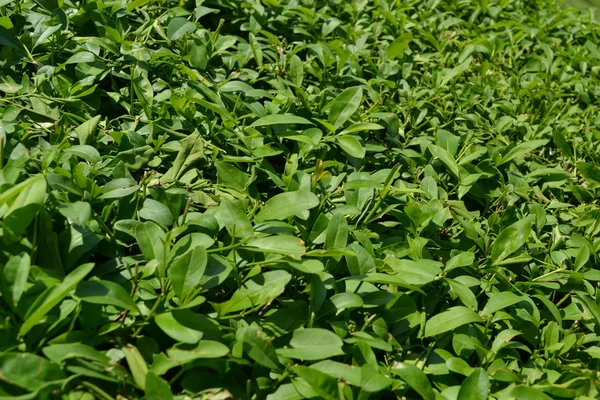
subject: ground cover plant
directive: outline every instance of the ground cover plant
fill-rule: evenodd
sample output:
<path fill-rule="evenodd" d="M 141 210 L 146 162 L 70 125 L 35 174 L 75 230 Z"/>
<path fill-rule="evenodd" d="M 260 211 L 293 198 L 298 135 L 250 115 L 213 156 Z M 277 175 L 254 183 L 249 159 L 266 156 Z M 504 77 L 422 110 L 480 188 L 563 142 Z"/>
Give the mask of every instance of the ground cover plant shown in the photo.
<path fill-rule="evenodd" d="M 598 398 L 600 385 L 600 270 L 600 160 L 600 29 L 592 11 L 581 12 L 551 1 L 238 0 L 174 1 L 157 0 L 0 0 L 0 399 L 270 399 L 501 399 Z"/>

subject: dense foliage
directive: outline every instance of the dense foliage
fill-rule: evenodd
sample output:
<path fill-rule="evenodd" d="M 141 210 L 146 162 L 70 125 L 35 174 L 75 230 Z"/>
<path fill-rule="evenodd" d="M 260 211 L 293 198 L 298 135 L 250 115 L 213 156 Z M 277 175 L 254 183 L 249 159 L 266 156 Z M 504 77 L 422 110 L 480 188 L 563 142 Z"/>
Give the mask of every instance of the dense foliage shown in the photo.
<path fill-rule="evenodd" d="M 0 398 L 85 400 L 127 398 L 285 399 L 316 398 L 502 399 L 597 398 L 600 394 L 600 260 L 600 28 L 593 15 L 542 0 L 261 0 L 133 0 L 0 0 Z"/>

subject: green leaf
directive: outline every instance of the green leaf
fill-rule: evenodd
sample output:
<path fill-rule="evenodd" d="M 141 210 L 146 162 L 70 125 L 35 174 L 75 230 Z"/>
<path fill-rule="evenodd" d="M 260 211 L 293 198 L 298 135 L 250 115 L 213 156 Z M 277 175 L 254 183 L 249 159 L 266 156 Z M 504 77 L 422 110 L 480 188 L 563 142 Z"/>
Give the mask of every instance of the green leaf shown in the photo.
<path fill-rule="evenodd" d="M 148 261 L 155 259 L 161 260 L 164 258 L 165 250 L 165 233 L 159 226 L 152 222 L 148 221 L 137 225 L 135 229 L 136 240 L 145 259 Z"/>
<path fill-rule="evenodd" d="M 362 87 L 356 86 L 357 87 L 352 87 L 345 90 L 335 98 L 331 105 L 328 117 L 328 122 L 337 130 L 354 114 L 355 114 L 362 102 L 362 98 L 363 94 Z"/>
<path fill-rule="evenodd" d="M 246 282 L 231 296 L 229 300 L 223 303 L 213 305 L 217 311 L 221 316 L 235 312 L 251 308 L 256 308 L 264 305 L 278 296 L 284 291 L 287 284 L 291 279 L 291 275 L 286 271 L 280 270 L 266 272 L 257 276 Z"/>
<path fill-rule="evenodd" d="M 194 348 L 189 350 L 185 350 L 177 348 L 172 348 L 166 351 L 169 357 L 181 364 L 185 364 L 198 359 L 208 359 L 224 357 L 230 352 L 229 348 L 225 345 L 219 342 L 207 340 L 203 340 Z"/>
<path fill-rule="evenodd" d="M 120 198 L 136 193 L 139 189 L 139 185 L 137 185 L 135 181 L 129 178 L 119 178 L 111 181 L 102 187 L 101 196 L 100 194 L 99 199 L 113 199 Z"/>
<path fill-rule="evenodd" d="M 473 59 L 472 57 L 468 57 L 468 58 L 452 69 L 447 72 L 444 76 L 441 82 L 441 86 L 445 86 L 451 81 L 457 78 L 465 72 L 469 68 L 471 64 Z"/>
<path fill-rule="evenodd" d="M 23 336 L 28 333 L 31 329 L 41 321 L 48 312 L 62 301 L 94 267 L 94 263 L 87 263 L 78 267 L 70 273 L 65 278 L 60 284 L 51 287 L 41 294 L 29 308 L 24 321 L 19 330 L 19 335 Z"/>
<path fill-rule="evenodd" d="M 453 330 L 461 326 L 466 324 L 482 322 L 481 318 L 471 310 L 462 306 L 456 306 L 450 308 L 447 310 L 428 319 L 425 326 L 425 336 L 429 337 L 445 333 Z"/>
<path fill-rule="evenodd" d="M 484 308 L 481 312 L 482 315 L 491 315 L 498 311 L 510 306 L 518 303 L 523 300 L 523 296 L 518 296 L 511 292 L 499 292 L 491 295 L 489 300 Z"/>
<path fill-rule="evenodd" d="M 488 375 L 484 369 L 480 368 L 476 368 L 465 380 L 462 384 L 458 393 L 457 400 L 484 400 L 488 399 L 488 394 L 490 386 Z"/>
<path fill-rule="evenodd" d="M 312 361 L 326 359 L 338 355 L 343 354 L 342 349 L 343 341 L 337 335 L 330 331 L 319 328 L 308 328 L 294 331 L 288 345 L 282 348 L 276 350 L 279 355 L 285 357 Z"/>
<path fill-rule="evenodd" d="M 523 218 L 501 231 L 496 239 L 494 240 L 491 251 L 491 258 L 493 262 L 500 262 L 516 251 L 521 247 L 525 245 L 529 237 L 533 220 L 533 216 L 530 215 L 524 218 Z"/>
<path fill-rule="evenodd" d="M 2 298 L 14 309 L 16 308 L 24 292 L 28 277 L 29 277 L 31 260 L 29 254 L 22 252 L 11 257 L 0 271 L 0 293 L 2 294 Z"/>
<path fill-rule="evenodd" d="M 196 29 L 196 24 L 190 21 L 183 17 L 176 17 L 171 20 L 168 25 L 167 30 L 167 37 L 171 40 L 176 40 L 188 33 L 194 32 Z"/>
<path fill-rule="evenodd" d="M 320 371 L 310 367 L 296 366 L 293 370 L 296 375 L 305 380 L 316 393 L 322 398 L 326 400 L 338 400 L 340 397 L 337 381 L 330 376 Z"/>
<path fill-rule="evenodd" d="M 238 190 L 244 190 L 249 182 L 249 178 L 247 174 L 244 173 L 234 166 L 230 164 L 222 162 L 218 162 L 220 163 L 216 163 L 218 182 L 223 185 L 231 187 Z"/>
<path fill-rule="evenodd" d="M 583 176 L 585 180 L 592 184 L 600 185 L 600 168 L 597 167 L 591 164 L 586 162 L 581 161 L 576 164 L 577 168 L 582 176 Z"/>
<path fill-rule="evenodd" d="M 169 170 L 159 179 L 163 183 L 168 183 L 178 179 L 195 164 L 204 158 L 204 144 L 202 136 L 197 131 L 180 141 L 181 145 L 176 158 Z"/>
<path fill-rule="evenodd" d="M 8 352 L 0 355 L 0 373 L 2 376 L 2 381 L 10 385 L 13 385 L 28 392 L 39 389 L 49 382 L 65 380 L 66 376 L 59 366 L 40 356 L 28 353 L 14 352 Z M 19 398 L 15 396 L 10 398 Z"/>
<path fill-rule="evenodd" d="M 286 255 L 294 258 L 298 258 L 305 253 L 305 249 L 303 241 L 301 239 L 291 236 L 276 235 L 258 239 L 252 239 L 243 246 L 249 250 L 267 253 L 274 253 Z"/>
<path fill-rule="evenodd" d="M 459 167 L 457 163 L 451 154 L 445 149 L 435 145 L 431 144 L 427 147 L 434 157 L 439 158 L 445 165 L 455 178 L 460 178 L 460 172 Z"/>
<path fill-rule="evenodd" d="M 537 148 L 544 145 L 549 141 L 545 140 L 530 140 L 532 141 L 527 141 L 520 144 L 516 146 L 505 155 L 502 157 L 502 161 L 500 162 L 500 166 L 526 154 L 531 152 Z"/>
<path fill-rule="evenodd" d="M 0 208 L 4 204 L 8 206 L 0 209 L 0 219 L 2 219 L 4 231 L 4 238 L 15 240 L 26 231 L 28 227 L 46 201 L 46 193 L 47 187 L 45 178 L 41 175 L 38 175 L 10 188 L 0 195 Z M 4 242 L 9 244 L 9 239 Z"/>
<path fill-rule="evenodd" d="M 81 225 L 85 225 L 91 216 L 92 210 L 90 204 L 86 202 L 77 201 L 73 203 L 69 203 L 65 205 L 59 205 L 59 212 L 65 217 L 70 224 Z"/>
<path fill-rule="evenodd" d="M 138 213 L 140 217 L 146 220 L 154 221 L 160 225 L 167 226 L 171 225 L 173 222 L 173 216 L 169 208 L 169 207 L 158 201 L 152 199 L 146 198 L 144 201 L 143 206 Z"/>
<path fill-rule="evenodd" d="M 387 260 L 387 262 L 392 269 L 402 278 L 402 280 L 408 284 L 418 286 L 424 285 L 435 280 L 438 275 L 441 274 L 441 263 L 424 259 L 417 261 L 408 260 L 404 259 L 400 260 L 393 257 Z"/>
<path fill-rule="evenodd" d="M 148 372 L 148 368 L 146 363 L 136 346 L 129 345 L 122 349 L 126 360 L 136 385 L 143 390 L 145 390 L 146 380 L 146 376 Z"/>
<path fill-rule="evenodd" d="M 565 155 L 566 156 L 570 158 L 573 158 L 573 153 L 571 145 L 560 131 L 556 129 L 555 128 L 552 132 L 553 140 L 556 145 Z"/>
<path fill-rule="evenodd" d="M 389 59 L 394 59 L 400 56 L 408 46 L 410 42 L 411 42 L 413 38 L 413 34 L 410 32 L 406 32 L 402 34 L 391 43 L 387 49 L 387 55 Z"/>
<path fill-rule="evenodd" d="M 198 343 L 203 336 L 206 329 L 205 324 L 193 313 L 187 310 L 174 310 L 176 311 L 162 313 L 155 316 L 154 320 L 156 323 L 167 335 L 180 342 L 193 344 Z"/>
<path fill-rule="evenodd" d="M 154 96 L 154 91 L 151 83 L 148 78 L 147 73 L 144 69 L 136 65 L 133 69 L 133 78 L 132 83 L 134 91 L 147 117 L 150 118 L 152 111 L 151 107 L 152 107 Z"/>
<path fill-rule="evenodd" d="M 22 50 L 24 47 L 17 37 L 4 27 L 0 25 L 0 43 L 1 45 L 11 47 L 18 50 Z"/>
<path fill-rule="evenodd" d="M 385 127 L 381 125 L 373 123 L 369 123 L 362 122 L 353 124 L 338 134 L 340 135 L 344 135 L 353 133 L 358 132 L 368 131 L 379 130 L 385 129 Z"/>
<path fill-rule="evenodd" d="M 273 115 L 268 115 L 264 117 L 260 118 L 250 125 L 250 127 L 256 127 L 278 125 L 287 125 L 300 124 L 315 125 L 308 120 L 304 118 L 293 115 L 275 114 Z"/>
<path fill-rule="evenodd" d="M 91 146 L 87 145 L 75 145 L 65 149 L 65 153 L 71 154 L 82 159 L 91 163 L 97 163 L 101 161 L 101 157 L 97 149 Z"/>
<path fill-rule="evenodd" d="M 79 140 L 79 145 L 89 145 L 94 143 L 94 136 L 96 132 L 101 117 L 102 116 L 98 115 L 86 121 L 80 125 L 74 130 Z"/>
<path fill-rule="evenodd" d="M 97 281 L 91 281 L 81 282 L 78 286 L 76 292 L 76 296 L 82 299 L 83 301 L 95 304 L 113 305 L 120 308 L 124 308 L 133 311 L 137 311 L 137 306 L 126 290 L 121 286 L 116 283 L 109 281 L 99 280 Z"/>
<path fill-rule="evenodd" d="M 421 370 L 414 365 L 400 362 L 398 362 L 393 364 L 392 373 L 396 374 L 414 390 L 425 400 L 434 400 L 436 397 L 429 380 Z"/>
<path fill-rule="evenodd" d="M 306 190 L 299 190 L 297 191 L 287 192 L 276 195 L 268 200 L 254 219 L 255 221 L 274 220 L 282 220 L 294 216 L 298 216 L 302 217 L 311 209 L 315 207 L 319 204 L 319 198 L 313 193 Z"/>
<path fill-rule="evenodd" d="M 75 358 L 80 358 L 97 362 L 104 364 L 108 366 L 111 360 L 109 357 L 96 350 L 92 347 L 81 343 L 66 343 L 64 344 L 54 344 L 43 348 L 42 350 L 45 356 L 54 362 L 58 364 L 62 363 L 65 360 Z"/>
<path fill-rule="evenodd" d="M 336 136 L 336 140 L 340 147 L 347 153 L 351 156 L 356 158 L 363 159 L 366 154 L 366 150 L 358 140 L 353 136 L 346 135 L 344 136 Z"/>
<path fill-rule="evenodd" d="M 465 285 L 457 280 L 451 279 L 446 278 L 445 280 L 449 285 L 452 291 L 460 300 L 464 305 L 477 312 L 478 304 L 477 299 L 472 291 Z"/>
<path fill-rule="evenodd" d="M 357 308 L 363 306 L 363 301 L 361 297 L 356 294 L 352 293 L 339 293 L 333 296 L 332 296 L 330 300 L 333 304 L 338 312 L 338 313 L 346 309 L 351 308 Z"/>
<path fill-rule="evenodd" d="M 152 372 L 148 372 L 146 376 L 145 384 L 146 400 L 169 400 L 173 399 L 173 395 L 171 391 L 170 385 L 165 381 Z"/>
<path fill-rule="evenodd" d="M 169 267 L 169 274 L 174 291 L 182 304 L 192 294 L 199 283 L 205 271 L 207 263 L 207 254 L 204 247 L 198 246 L 188 250 L 183 254 L 175 258 L 171 263 Z"/>
<path fill-rule="evenodd" d="M 517 399 L 545 400 L 551 400 L 552 398 L 543 393 L 541 390 L 531 387 L 520 385 L 514 387 L 510 392 L 511 396 Z"/>
<path fill-rule="evenodd" d="M 330 220 L 326 230 L 325 245 L 325 249 L 345 248 L 347 243 L 348 235 L 348 225 L 344 216 L 342 213 L 336 213 Z"/>

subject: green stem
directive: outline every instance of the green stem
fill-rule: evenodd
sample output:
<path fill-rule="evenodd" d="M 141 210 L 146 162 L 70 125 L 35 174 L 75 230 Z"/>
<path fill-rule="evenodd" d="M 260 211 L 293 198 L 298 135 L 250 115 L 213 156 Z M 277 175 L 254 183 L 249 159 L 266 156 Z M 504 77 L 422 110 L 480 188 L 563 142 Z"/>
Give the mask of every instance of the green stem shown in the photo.
<path fill-rule="evenodd" d="M 151 319 L 159 305 L 164 296 L 162 293 L 157 299 L 150 312 L 145 319 L 144 323 L 139 326 L 137 330 L 133 333 L 133 337 L 137 337 L 145 325 Z"/>

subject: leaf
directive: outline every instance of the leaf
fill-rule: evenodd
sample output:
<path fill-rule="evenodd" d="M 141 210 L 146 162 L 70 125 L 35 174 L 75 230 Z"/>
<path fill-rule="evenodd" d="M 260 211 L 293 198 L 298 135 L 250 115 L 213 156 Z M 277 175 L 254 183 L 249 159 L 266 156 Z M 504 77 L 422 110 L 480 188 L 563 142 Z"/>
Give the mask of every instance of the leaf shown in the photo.
<path fill-rule="evenodd" d="M 58 364 L 62 363 L 65 360 L 73 358 L 80 358 L 98 362 L 108 366 L 111 360 L 109 357 L 96 350 L 92 347 L 81 343 L 67 343 L 63 344 L 54 344 L 43 348 L 42 350 L 45 356 L 54 362 Z"/>
<path fill-rule="evenodd" d="M 173 395 L 171 391 L 170 385 L 165 381 L 152 372 L 147 372 L 146 377 L 145 384 L 146 400 L 169 400 L 173 399 Z"/>
<path fill-rule="evenodd" d="M 152 107 L 154 96 L 154 91 L 151 83 L 148 78 L 147 73 L 144 69 L 136 65 L 133 69 L 133 78 L 132 83 L 134 91 L 147 117 L 150 118 L 152 111 Z"/>
<path fill-rule="evenodd" d="M 353 124 L 338 134 L 341 135 L 339 136 L 353 133 L 358 132 L 366 131 L 381 130 L 385 129 L 385 127 L 381 125 L 373 123 L 369 123 L 362 122 Z"/>
<path fill-rule="evenodd" d="M 152 222 L 149 221 L 136 225 L 135 231 L 136 239 L 142 253 L 147 261 L 155 259 L 159 260 L 163 260 L 165 252 L 165 233 L 159 226 Z"/>
<path fill-rule="evenodd" d="M 556 145 L 565 155 L 566 156 L 570 158 L 573 158 L 573 154 L 571 146 L 564 136 L 559 130 L 555 129 L 552 132 L 553 140 Z"/>
<path fill-rule="evenodd" d="M 169 208 L 169 207 L 158 201 L 152 199 L 146 198 L 144 201 L 142 209 L 140 209 L 138 213 L 140 217 L 146 220 L 154 221 L 160 225 L 166 226 L 170 226 L 173 222 L 173 216 Z"/>
<path fill-rule="evenodd" d="M 505 155 L 502 158 L 502 160 L 499 165 L 500 166 L 507 163 L 532 151 L 541 146 L 545 145 L 549 141 L 545 140 L 530 140 L 532 141 L 527 141 L 520 144 L 516 146 Z"/>
<path fill-rule="evenodd" d="M 394 59 L 400 56 L 408 46 L 410 42 L 411 42 L 413 38 L 413 34 L 410 32 L 405 32 L 393 41 L 389 46 L 387 50 L 387 55 L 389 59 Z"/>
<path fill-rule="evenodd" d="M 219 342 L 207 340 L 202 340 L 195 349 L 188 350 L 184 350 L 176 348 L 172 348 L 166 351 L 169 357 L 181 364 L 185 364 L 198 359 L 210 359 L 223 357 L 229 353 L 229 348 L 225 345 Z"/>
<path fill-rule="evenodd" d="M 48 288 L 45 292 L 41 294 L 29 308 L 24 321 L 19 330 L 19 336 L 23 336 L 28 333 L 31 329 L 41 321 L 48 312 L 62 301 L 77 285 L 94 267 L 94 263 L 88 263 L 80 266 L 67 275 L 61 283 L 55 286 Z"/>
<path fill-rule="evenodd" d="M 162 313 L 155 316 L 154 319 L 156 323 L 168 336 L 180 342 L 193 344 L 198 343 L 203 338 L 206 327 L 201 320 L 197 318 L 195 314 L 187 310 L 174 310 L 176 311 Z"/>
<path fill-rule="evenodd" d="M 472 62 L 473 58 L 469 56 L 468 58 L 452 69 L 447 72 L 444 76 L 441 82 L 441 86 L 445 86 L 451 81 L 463 74 L 470 66 Z"/>
<path fill-rule="evenodd" d="M 455 178 L 460 178 L 460 174 L 459 167 L 452 155 L 445 149 L 435 145 L 431 144 L 428 147 L 429 151 L 431 152 L 433 156 L 439 158 L 446 166 Z"/>
<path fill-rule="evenodd" d="M 11 257 L 0 271 L 0 293 L 2 293 L 2 298 L 9 304 L 11 308 L 15 309 L 25 290 L 25 286 L 29 277 L 31 260 L 29 254 L 22 252 Z"/>
<path fill-rule="evenodd" d="M 244 349 L 250 358 L 259 364 L 271 369 L 279 370 L 281 366 L 278 359 L 275 351 L 275 347 L 272 343 L 272 339 L 268 337 L 254 325 L 246 328 L 241 329 Z"/>
<path fill-rule="evenodd" d="M 342 149 L 351 156 L 356 158 L 363 159 L 366 154 L 366 150 L 357 139 L 353 136 L 346 135 L 344 136 L 336 136 L 336 140 Z"/>
<path fill-rule="evenodd" d="M 77 201 L 73 203 L 69 203 L 65 205 L 59 205 L 59 212 L 65 217 L 66 217 L 69 224 L 81 225 L 85 225 L 91 216 L 92 210 L 90 204 L 86 202 Z"/>
<path fill-rule="evenodd" d="M 138 349 L 135 346 L 129 345 L 122 349 L 126 359 L 134 381 L 137 386 L 143 390 L 145 390 L 146 380 L 146 376 L 148 372 L 148 368 L 147 365 Z"/>
<path fill-rule="evenodd" d="M 523 218 L 501 231 L 493 243 L 491 251 L 491 258 L 493 262 L 500 262 L 516 251 L 526 243 L 529 237 L 533 220 L 533 216 L 530 215 L 524 218 Z"/>
<path fill-rule="evenodd" d="M 305 253 L 305 249 L 303 241 L 301 239 L 291 236 L 276 235 L 258 239 L 253 239 L 243 246 L 249 250 L 267 253 L 274 253 L 286 255 L 294 258 L 298 258 Z"/>
<path fill-rule="evenodd" d="M 207 254 L 204 247 L 198 246 L 188 250 L 183 254 L 172 261 L 169 267 L 169 274 L 174 291 L 179 299 L 180 303 L 184 303 L 187 298 L 192 294 L 199 283 L 205 271 L 207 263 Z"/>
<path fill-rule="evenodd" d="M 234 166 L 230 164 L 222 162 L 216 163 L 218 181 L 220 184 L 234 188 L 238 190 L 244 190 L 249 181 L 249 177 L 244 173 Z"/>
<path fill-rule="evenodd" d="M 18 50 L 22 50 L 23 49 L 23 45 L 16 36 L 4 27 L 0 25 L 0 43 L 1 45 L 11 47 Z"/>
<path fill-rule="evenodd" d="M 217 311 L 221 316 L 246 309 L 259 307 L 264 305 L 278 296 L 284 291 L 287 284 L 291 279 L 291 275 L 287 271 L 281 270 L 276 270 L 263 273 L 247 281 L 231 296 L 229 300 L 223 303 L 213 305 Z"/>
<path fill-rule="evenodd" d="M 287 125 L 300 124 L 315 125 L 308 120 L 304 118 L 293 115 L 275 114 L 273 115 L 268 115 L 264 117 L 260 118 L 250 125 L 250 127 L 256 127 L 278 125 Z"/>
<path fill-rule="evenodd" d="M 421 370 L 414 365 L 400 362 L 394 363 L 391 372 L 397 375 L 421 396 L 424 400 L 433 400 L 436 398 L 429 380 Z"/>
<path fill-rule="evenodd" d="M 183 17 L 176 17 L 171 20 L 168 25 L 167 30 L 167 37 L 171 40 L 176 40 L 180 38 L 187 33 L 195 32 L 196 28 L 196 24 L 190 21 Z"/>
<path fill-rule="evenodd" d="M 490 386 L 488 375 L 486 371 L 481 368 L 476 368 L 465 380 L 462 384 L 458 393 L 457 400 L 487 400 Z"/>
<path fill-rule="evenodd" d="M 425 336 L 429 337 L 434 336 L 448 332 L 466 324 L 482 322 L 481 318 L 471 310 L 462 306 L 456 306 L 450 308 L 447 310 L 428 319 L 425 326 Z"/>
<path fill-rule="evenodd" d="M 101 156 L 97 149 L 91 146 L 87 145 L 75 145 L 65 149 L 65 153 L 71 154 L 84 160 L 90 163 L 97 163 L 101 161 Z"/>
<path fill-rule="evenodd" d="M 327 227 L 325 241 L 325 249 L 345 248 L 347 243 L 348 235 L 348 225 L 344 216 L 342 213 L 336 213 L 331 219 Z"/>
<path fill-rule="evenodd" d="M 430 260 L 422 259 L 418 261 L 407 260 L 405 259 L 399 260 L 393 257 L 387 260 L 387 262 L 392 269 L 402 278 L 402 280 L 408 284 L 418 286 L 424 285 L 433 281 L 441 272 L 441 264 Z"/>
<path fill-rule="evenodd" d="M 589 311 L 593 317 L 596 323 L 596 327 L 600 327 L 600 308 L 594 300 L 590 299 L 589 295 L 583 292 L 579 291 L 574 291 L 576 296 L 586 307 Z"/>
<path fill-rule="evenodd" d="M 513 388 L 510 392 L 511 396 L 517 399 L 545 400 L 551 400 L 552 398 L 543 393 L 541 390 L 531 387 L 519 385 Z"/>
<path fill-rule="evenodd" d="M 38 175 L 12 187 L 0 194 L 0 207 L 4 204 L 8 204 L 6 208 L 0 208 L 0 219 L 3 223 L 5 243 L 7 244 L 11 241 L 16 241 L 18 237 L 24 233 L 46 201 L 46 192 L 47 188 L 46 181 L 42 175 Z"/>
<path fill-rule="evenodd" d="M 577 168 L 582 176 L 583 176 L 585 180 L 592 184 L 600 185 L 600 168 L 597 167 L 591 164 L 586 162 L 581 161 L 576 164 Z"/>
<path fill-rule="evenodd" d="M 456 280 L 445 278 L 451 288 L 452 292 L 457 296 L 464 305 L 477 312 L 478 304 L 477 300 L 474 294 L 467 286 L 460 282 Z"/>
<path fill-rule="evenodd" d="M 316 393 L 322 398 L 326 400 L 337 400 L 341 397 L 338 392 L 338 385 L 336 380 L 328 375 L 311 367 L 297 366 L 293 370 L 295 374 L 305 380 Z"/>
<path fill-rule="evenodd" d="M 2 377 L 2 381 L 15 387 L 26 390 L 28 392 L 39 389 L 49 382 L 65 380 L 66 376 L 59 366 L 40 356 L 28 353 L 14 352 L 8 352 L 0 355 L 0 373 Z"/>
<path fill-rule="evenodd" d="M 353 114 L 355 114 L 362 102 L 362 98 L 363 94 L 362 87 L 358 86 L 346 89 L 335 98 L 331 105 L 328 117 L 328 122 L 333 125 L 335 130 L 339 129 Z"/>
<path fill-rule="evenodd" d="M 523 296 L 518 296 L 511 292 L 499 292 L 491 295 L 489 300 L 484 308 L 481 312 L 482 315 L 491 315 L 498 311 L 510 306 L 518 303 L 523 300 Z"/>
<path fill-rule="evenodd" d="M 338 355 L 343 354 L 342 349 L 343 341 L 337 335 L 330 331 L 319 328 L 307 328 L 294 331 L 288 345 L 282 348 L 276 350 L 279 355 L 285 357 L 311 361 L 326 359 Z"/>
<path fill-rule="evenodd" d="M 111 181 L 102 187 L 101 196 L 100 194 L 99 199 L 113 199 L 125 197 L 137 192 L 139 189 L 139 185 L 137 185 L 135 181 L 129 178 L 119 178 Z"/>
<path fill-rule="evenodd" d="M 330 300 L 338 311 L 338 313 L 346 309 L 351 308 L 357 308 L 363 306 L 363 301 L 361 297 L 356 294 L 352 293 L 339 293 L 333 296 L 332 296 Z"/>
<path fill-rule="evenodd" d="M 96 132 L 101 117 L 102 116 L 98 115 L 86 121 L 80 125 L 74 130 L 79 140 L 79 145 L 89 145 L 94 143 L 94 136 Z"/>
<path fill-rule="evenodd" d="M 276 195 L 268 200 L 254 219 L 255 221 L 274 220 L 282 220 L 294 216 L 301 216 L 306 212 L 319 204 L 319 198 L 313 193 L 306 190 L 299 190 L 297 191 L 287 192 Z"/>
<path fill-rule="evenodd" d="M 220 225 L 224 225 L 231 236 L 247 239 L 253 236 L 254 234 L 253 228 L 245 212 L 243 211 L 232 202 L 228 200 L 224 200 L 219 207 L 219 211 L 215 215 Z"/>
<path fill-rule="evenodd" d="M 137 311 L 137 306 L 126 290 L 121 286 L 116 283 L 109 281 L 99 280 L 97 281 L 91 281 L 81 282 L 78 286 L 76 292 L 76 296 L 81 298 L 84 301 L 95 304 L 113 305 L 120 308 L 124 308 L 133 311 Z"/>
<path fill-rule="evenodd" d="M 167 183 L 178 179 L 195 164 L 204 158 L 204 143 L 202 137 L 197 131 L 180 141 L 181 145 L 176 158 L 172 165 L 166 173 L 159 179 L 163 183 Z"/>

